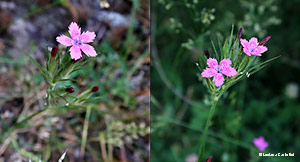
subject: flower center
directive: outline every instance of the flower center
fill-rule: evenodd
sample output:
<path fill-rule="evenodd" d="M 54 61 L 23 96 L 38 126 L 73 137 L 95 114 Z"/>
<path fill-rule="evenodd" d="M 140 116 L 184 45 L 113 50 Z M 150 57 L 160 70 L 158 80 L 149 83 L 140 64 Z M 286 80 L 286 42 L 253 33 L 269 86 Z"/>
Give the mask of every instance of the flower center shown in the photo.
<path fill-rule="evenodd" d="M 217 66 L 216 69 L 218 73 L 221 73 L 222 72 L 222 68 L 219 66 Z"/>
<path fill-rule="evenodd" d="M 78 45 L 77 46 L 82 44 L 81 39 L 77 38 L 75 38 L 73 39 L 74 45 Z"/>

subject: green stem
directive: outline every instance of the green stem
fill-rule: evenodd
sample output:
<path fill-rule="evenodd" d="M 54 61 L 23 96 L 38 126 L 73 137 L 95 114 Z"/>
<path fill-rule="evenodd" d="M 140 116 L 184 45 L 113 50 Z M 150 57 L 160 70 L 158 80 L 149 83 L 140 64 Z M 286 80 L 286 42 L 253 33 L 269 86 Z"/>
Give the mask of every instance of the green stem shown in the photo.
<path fill-rule="evenodd" d="M 81 150 L 80 155 L 83 157 L 85 153 L 85 150 L 87 138 L 88 133 L 89 121 L 90 116 L 91 112 L 91 108 L 92 107 L 88 106 L 86 111 L 86 115 L 85 117 L 83 130 L 82 137 L 81 146 Z"/>
<path fill-rule="evenodd" d="M 201 162 L 202 157 L 204 153 L 205 144 L 206 138 L 206 134 L 208 130 L 210 123 L 212 119 L 212 118 L 215 108 L 216 105 L 219 97 L 218 97 L 215 95 L 213 95 L 213 101 L 210 111 L 209 116 L 206 123 L 205 129 L 202 136 L 200 147 L 198 154 L 198 162 Z"/>
<path fill-rule="evenodd" d="M 51 83 L 49 88 L 48 89 L 46 93 L 47 93 L 46 96 L 46 106 L 48 107 L 52 106 L 50 104 L 51 96 L 52 98 L 51 93 L 54 89 L 56 85 L 55 83 Z"/>

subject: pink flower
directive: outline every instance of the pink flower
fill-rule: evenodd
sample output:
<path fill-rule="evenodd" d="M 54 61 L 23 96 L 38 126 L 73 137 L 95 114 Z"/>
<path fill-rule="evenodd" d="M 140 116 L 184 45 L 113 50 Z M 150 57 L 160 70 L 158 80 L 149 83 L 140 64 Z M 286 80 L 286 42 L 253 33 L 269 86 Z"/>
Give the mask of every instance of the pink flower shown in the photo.
<path fill-rule="evenodd" d="M 259 45 L 258 40 L 256 37 L 252 37 L 249 41 L 249 42 L 245 39 L 240 39 L 241 45 L 242 43 L 244 53 L 250 56 L 253 55 L 258 56 L 262 56 L 260 55 L 268 50 L 268 48 L 262 45 Z"/>
<path fill-rule="evenodd" d="M 224 78 L 222 74 L 227 75 L 225 76 L 231 77 L 235 76 L 237 73 L 237 71 L 229 65 L 233 64 L 232 63 L 230 59 L 223 59 L 219 65 L 217 60 L 213 58 L 209 58 L 207 61 L 209 68 L 204 69 L 204 70 L 201 74 L 201 76 L 207 78 L 214 77 L 213 80 L 216 86 L 218 87 L 222 85 L 224 81 Z"/>
<path fill-rule="evenodd" d="M 257 138 L 254 138 L 253 142 L 256 147 L 261 151 L 263 151 L 267 148 L 265 147 L 268 147 L 268 144 L 265 140 L 263 136 L 261 136 Z"/>
<path fill-rule="evenodd" d="M 70 54 L 72 59 L 77 60 L 81 58 L 82 57 L 81 50 L 88 56 L 90 56 L 95 57 L 97 54 L 93 47 L 91 45 L 85 44 L 88 43 L 94 42 L 93 41 L 96 36 L 94 32 L 86 31 L 81 34 L 81 27 L 80 29 L 76 22 L 72 22 L 69 26 L 69 33 L 71 37 L 71 38 L 64 35 L 61 35 L 56 38 L 57 42 L 58 42 L 63 45 L 68 46 L 72 46 L 70 49 Z"/>

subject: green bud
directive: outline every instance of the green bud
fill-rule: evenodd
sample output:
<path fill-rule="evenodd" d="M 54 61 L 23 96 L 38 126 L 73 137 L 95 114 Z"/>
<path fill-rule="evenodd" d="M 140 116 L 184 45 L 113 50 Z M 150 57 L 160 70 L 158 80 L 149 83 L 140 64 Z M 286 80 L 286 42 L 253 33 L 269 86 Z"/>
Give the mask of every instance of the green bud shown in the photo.
<path fill-rule="evenodd" d="M 100 87 L 99 86 L 96 86 L 92 87 L 88 89 L 79 95 L 75 101 L 75 103 L 81 102 L 87 99 L 94 93 L 98 91 Z"/>
<path fill-rule="evenodd" d="M 49 58 L 47 62 L 47 69 L 49 73 L 50 76 L 52 76 L 55 70 L 57 65 L 56 66 L 55 60 L 57 56 L 57 54 L 58 48 L 55 46 L 54 46 L 51 51 L 51 52 L 50 56 L 46 56 Z"/>
<path fill-rule="evenodd" d="M 65 93 L 65 87 L 57 87 L 59 88 L 55 88 L 53 91 L 53 93 L 57 95 L 61 95 L 61 94 Z"/>

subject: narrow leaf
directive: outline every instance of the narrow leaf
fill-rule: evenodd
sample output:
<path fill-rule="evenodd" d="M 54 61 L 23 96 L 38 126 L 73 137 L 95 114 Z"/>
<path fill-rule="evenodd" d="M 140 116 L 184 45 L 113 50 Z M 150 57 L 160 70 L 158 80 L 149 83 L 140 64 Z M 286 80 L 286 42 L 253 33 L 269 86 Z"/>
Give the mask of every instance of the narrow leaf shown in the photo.
<path fill-rule="evenodd" d="M 222 46 L 220 38 L 220 36 L 217 36 L 218 46 L 219 46 L 220 54 L 221 55 L 219 59 L 221 59 L 217 61 L 219 61 L 223 59 L 224 58 L 223 55 L 224 57 L 222 50 Z"/>
<path fill-rule="evenodd" d="M 25 50 L 24 51 L 27 56 L 29 56 L 29 57 L 41 72 L 44 77 L 48 80 L 48 77 L 45 71 L 44 70 L 34 58 Z"/>
<path fill-rule="evenodd" d="M 216 59 L 219 60 L 219 53 L 218 53 L 214 44 L 212 40 L 211 39 L 211 43 L 213 47 L 214 53 L 215 51 Z"/>
<path fill-rule="evenodd" d="M 94 97 L 87 99 L 83 100 L 86 102 L 88 102 L 100 99 L 104 96 L 96 96 L 98 97 Z"/>
<path fill-rule="evenodd" d="M 80 80 L 72 79 L 62 79 L 58 81 L 60 82 L 71 81 L 76 82 L 80 82 Z"/>
<path fill-rule="evenodd" d="M 249 69 L 249 71 L 250 71 L 257 68 L 258 67 L 263 65 L 278 58 L 282 56 L 280 55 L 275 57 L 274 57 L 259 64 Z"/>

